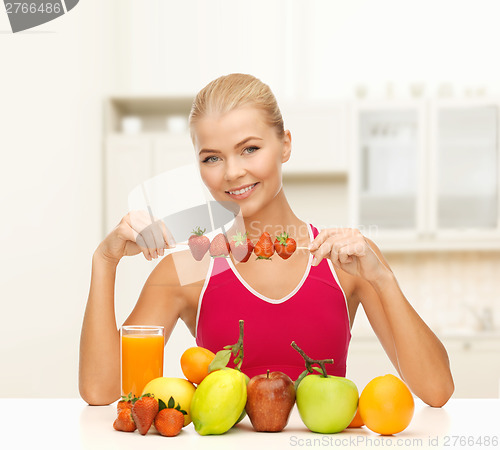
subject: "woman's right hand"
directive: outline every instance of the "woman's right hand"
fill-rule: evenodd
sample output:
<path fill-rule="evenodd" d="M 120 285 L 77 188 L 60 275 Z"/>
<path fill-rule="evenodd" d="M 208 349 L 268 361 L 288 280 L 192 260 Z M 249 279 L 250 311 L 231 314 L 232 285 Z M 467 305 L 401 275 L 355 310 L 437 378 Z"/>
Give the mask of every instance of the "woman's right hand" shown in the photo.
<path fill-rule="evenodd" d="M 175 241 L 171 233 L 162 220 L 155 220 L 153 223 L 151 217 L 146 211 L 132 211 L 122 218 L 120 222 L 106 237 L 101 243 L 96 251 L 101 256 L 108 261 L 117 264 L 123 256 L 132 256 L 142 252 L 148 261 L 164 255 L 164 249 L 175 247 Z"/>

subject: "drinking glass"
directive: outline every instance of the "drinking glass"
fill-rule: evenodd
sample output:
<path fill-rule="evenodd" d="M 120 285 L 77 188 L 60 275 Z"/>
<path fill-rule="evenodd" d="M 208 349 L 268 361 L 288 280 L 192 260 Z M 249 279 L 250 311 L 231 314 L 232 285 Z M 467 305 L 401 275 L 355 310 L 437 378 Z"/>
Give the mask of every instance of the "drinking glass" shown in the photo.
<path fill-rule="evenodd" d="M 133 396 L 139 397 L 147 383 L 155 378 L 163 376 L 164 334 L 164 327 L 160 326 L 122 326 L 120 330 L 121 387 L 122 395 L 127 395 L 131 392 Z"/>

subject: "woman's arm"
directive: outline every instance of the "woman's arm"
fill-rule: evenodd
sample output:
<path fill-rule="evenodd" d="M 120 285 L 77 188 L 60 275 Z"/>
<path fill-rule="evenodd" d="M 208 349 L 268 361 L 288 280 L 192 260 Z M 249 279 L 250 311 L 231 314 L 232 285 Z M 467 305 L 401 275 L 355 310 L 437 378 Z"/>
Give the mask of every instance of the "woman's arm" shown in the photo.
<path fill-rule="evenodd" d="M 92 405 L 107 405 L 117 400 L 120 396 L 120 337 L 114 311 L 114 282 L 116 269 L 94 254 L 91 286 L 82 329 L 80 348 L 80 360 L 79 383 L 80 393 L 83 399 Z M 159 325 L 164 326 L 165 342 L 167 341 L 177 321 L 184 306 L 184 302 L 173 262 L 172 255 L 167 255 L 155 268 L 146 281 L 136 305 L 124 324 Z"/>
<path fill-rule="evenodd" d="M 115 316 L 114 291 L 117 266 L 122 257 L 135 255 L 142 252 L 148 261 L 163 254 L 167 233 L 164 227 L 160 228 L 156 223 L 148 228 L 143 227 L 142 215 L 129 213 L 122 219 L 120 223 L 101 243 L 93 255 L 92 264 L 91 284 L 82 327 L 80 343 L 79 388 L 82 398 L 92 405 L 100 405 L 109 404 L 118 399 L 120 395 L 120 338 Z M 144 315 L 145 324 L 155 319 L 154 313 Z M 149 297 L 152 291 L 145 288 L 140 297 Z M 135 240 L 140 236 L 144 245 L 140 247 Z M 165 288 L 161 295 L 168 298 L 169 294 Z M 172 307 L 171 311 L 174 316 L 177 311 Z M 168 285 L 174 285 L 172 280 Z"/>
<path fill-rule="evenodd" d="M 112 403 L 120 396 L 119 335 L 116 324 L 114 298 L 114 288 L 117 264 L 102 257 L 96 251 L 92 260 L 92 272 L 90 289 L 82 327 L 80 344 L 79 381 L 79 390 L 82 398 L 91 405 L 103 405 Z"/>
<path fill-rule="evenodd" d="M 419 316 L 404 296 L 393 274 L 376 245 L 364 237 L 356 230 L 322 230 L 311 250 L 318 261 L 328 256 L 337 267 L 359 278 L 353 294 L 360 300 L 374 330 L 391 360 L 402 378 L 414 393 L 430 406 L 440 407 L 446 403 L 454 391 L 454 386 L 446 350 L 440 341 Z"/>
<path fill-rule="evenodd" d="M 384 275 L 377 279 L 369 282 L 360 282 L 356 294 L 359 298 L 370 322 L 384 347 L 393 348 L 393 362 L 402 378 L 416 395 L 429 405 L 435 407 L 442 407 L 449 399 L 455 390 L 447 353 L 442 343 L 425 323 L 407 300 L 402 292 L 392 271 L 387 270 Z M 380 252 L 371 241 L 370 246 L 374 249 L 375 253 L 381 256 Z"/>

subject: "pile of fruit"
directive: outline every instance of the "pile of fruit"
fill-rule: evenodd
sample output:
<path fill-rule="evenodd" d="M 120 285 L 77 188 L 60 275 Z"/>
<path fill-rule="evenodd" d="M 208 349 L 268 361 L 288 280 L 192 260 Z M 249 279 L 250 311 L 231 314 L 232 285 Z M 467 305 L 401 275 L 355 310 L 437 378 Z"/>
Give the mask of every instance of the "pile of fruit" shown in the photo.
<path fill-rule="evenodd" d="M 228 257 L 231 252 L 236 261 L 241 262 L 247 262 L 253 252 L 257 257 L 257 259 L 265 259 L 269 260 L 275 252 L 283 259 L 288 259 L 295 251 L 297 247 L 296 241 L 285 232 L 276 236 L 274 243 L 268 231 L 263 233 L 255 246 L 246 234 L 239 232 L 230 237 L 229 241 L 223 233 L 218 234 L 210 241 L 208 237 L 204 235 L 205 229 L 197 228 L 192 233 L 188 240 L 188 245 L 193 256 L 197 261 L 201 261 L 207 252 L 213 257 Z"/>
<path fill-rule="evenodd" d="M 117 407 L 118 416 L 113 425 L 114 429 L 119 431 L 132 432 L 137 429 L 141 435 L 145 435 L 149 430 L 153 423 L 156 429 L 161 435 L 171 437 L 176 436 L 181 430 L 184 425 L 184 416 L 188 413 L 181 409 L 179 404 L 175 405 L 175 399 L 171 396 L 166 406 L 162 399 L 158 400 L 151 394 L 147 393 L 138 398 L 131 399 L 130 396 L 124 397 L 118 402 Z"/>
<path fill-rule="evenodd" d="M 346 378 L 326 374 L 325 364 L 334 363 L 331 359 L 313 360 L 292 341 L 292 346 L 305 360 L 305 370 L 294 383 L 289 376 L 281 372 L 268 372 L 250 378 L 240 371 L 243 359 L 243 321 L 240 321 L 240 335 L 237 343 L 225 347 L 216 354 L 202 347 L 193 347 L 186 350 L 181 357 L 181 368 L 187 379 L 161 377 L 148 382 L 139 398 L 124 397 L 118 404 L 118 416 L 114 424 L 115 430 L 132 432 L 136 429 L 144 436 L 153 424 L 157 431 L 163 436 L 175 436 L 192 421 L 195 429 L 200 435 L 223 434 L 243 419 L 247 413 L 255 431 L 268 432 L 280 432 L 286 427 L 295 402 L 302 421 L 309 430 L 319 433 L 339 433 L 346 429 L 365 426 L 374 432 L 384 435 L 396 434 L 407 428 L 413 418 L 414 404 L 412 394 L 404 382 L 392 375 L 377 377 L 368 383 L 360 395 L 355 384 Z M 235 368 L 226 367 L 233 355 Z"/>

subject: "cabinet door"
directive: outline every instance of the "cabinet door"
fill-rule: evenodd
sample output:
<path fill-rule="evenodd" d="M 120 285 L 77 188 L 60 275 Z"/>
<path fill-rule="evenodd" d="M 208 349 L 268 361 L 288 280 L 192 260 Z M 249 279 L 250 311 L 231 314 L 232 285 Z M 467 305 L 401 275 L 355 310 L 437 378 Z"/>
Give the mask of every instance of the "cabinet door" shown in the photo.
<path fill-rule="evenodd" d="M 394 105 L 362 107 L 356 109 L 354 119 L 355 133 L 352 187 L 354 194 L 354 224 L 378 232 L 401 230 L 413 233 L 423 228 L 424 223 L 422 214 L 424 197 L 421 180 L 423 175 L 424 147 L 424 107 L 420 105 Z"/>
<path fill-rule="evenodd" d="M 104 233 L 107 234 L 129 210 L 128 199 L 130 192 L 141 183 L 151 177 L 151 138 L 143 136 L 117 135 L 111 135 L 106 138 L 105 151 L 106 160 L 105 177 L 106 190 L 105 195 Z M 116 311 L 118 323 L 124 321 L 132 309 L 150 272 L 157 263 L 157 260 L 147 261 L 141 253 L 135 256 L 123 258 L 119 265 L 117 272 L 115 287 Z"/>
<path fill-rule="evenodd" d="M 144 181 L 151 177 L 151 141 L 148 137 L 140 136 L 111 135 L 107 137 L 105 150 L 106 154 L 105 185 L 106 189 L 105 202 L 105 212 L 104 216 L 105 220 L 105 233 L 110 231 L 128 211 L 128 196 L 132 189 Z"/>
<path fill-rule="evenodd" d="M 283 172 L 290 174 L 327 174 L 346 173 L 347 167 L 346 132 L 347 134 L 345 106 L 341 105 L 285 105 L 281 107 L 285 129 L 290 130 L 292 139 L 292 151 L 290 159 L 283 165 Z"/>
<path fill-rule="evenodd" d="M 497 105 L 478 104 L 474 105 L 449 105 L 445 106 L 437 105 L 434 111 L 434 150 L 432 155 L 433 181 L 433 190 L 431 215 L 433 228 L 439 230 L 461 230 L 488 229 L 493 230 L 498 228 L 498 111 Z"/>
<path fill-rule="evenodd" d="M 497 357 L 500 353 L 500 340 L 496 337 L 484 337 L 486 338 L 443 339 L 443 343 L 447 350 L 455 385 L 454 398 L 499 398 L 500 394 L 500 358 Z"/>
<path fill-rule="evenodd" d="M 156 176 L 170 169 L 176 168 L 188 164 L 192 164 L 197 162 L 194 153 L 194 149 L 189 134 L 183 134 L 175 135 L 173 134 L 155 138 L 153 146 L 152 172 L 151 176 Z"/>

